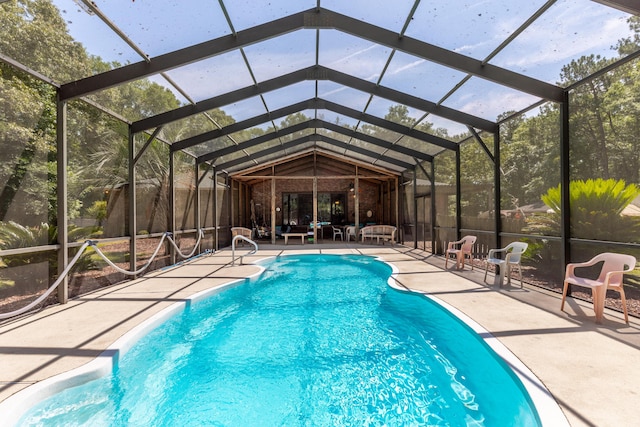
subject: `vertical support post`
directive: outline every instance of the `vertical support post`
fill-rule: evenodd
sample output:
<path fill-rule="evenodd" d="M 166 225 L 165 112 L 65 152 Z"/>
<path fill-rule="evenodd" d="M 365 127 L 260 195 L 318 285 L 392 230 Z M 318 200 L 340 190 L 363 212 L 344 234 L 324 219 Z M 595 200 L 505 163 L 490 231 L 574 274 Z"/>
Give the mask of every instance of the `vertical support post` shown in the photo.
<path fill-rule="evenodd" d="M 243 196 L 244 198 L 244 193 L 243 189 L 244 185 L 242 182 L 238 182 L 238 208 L 237 212 L 238 222 L 238 226 L 245 226 L 244 215 L 244 203 Z"/>
<path fill-rule="evenodd" d="M 354 220 L 356 229 L 356 240 L 359 235 L 360 225 L 359 210 L 359 186 L 358 171 L 358 167 L 356 164 L 356 173 L 354 183 L 354 212 L 355 216 Z"/>
<path fill-rule="evenodd" d="M 398 239 L 398 237 L 400 228 L 399 201 L 399 180 L 397 176 L 395 178 L 395 217 L 396 235 L 396 239 Z M 389 197 L 389 202 L 390 200 L 390 195 Z"/>
<path fill-rule="evenodd" d="M 398 228 L 396 232 L 396 238 L 398 242 L 404 244 L 405 240 L 404 225 L 408 220 L 404 217 L 404 209 L 402 215 L 402 222 L 403 226 L 402 230 Z M 389 207 L 389 220 L 388 224 L 393 226 L 393 222 L 391 219 L 391 207 Z M 405 183 L 404 171 L 400 173 L 400 182 Z M 391 206 L 391 185 L 389 182 L 389 206 Z M 414 221 L 409 212 L 409 222 Z M 407 209 L 409 209 L 409 205 L 410 201 L 407 199 Z M 402 194 L 406 196 L 403 186 Z"/>
<path fill-rule="evenodd" d="M 228 205 L 229 203 L 228 209 L 228 213 L 227 224 L 231 224 L 231 228 L 234 226 L 233 221 L 233 182 L 230 177 L 228 173 L 225 173 L 225 185 L 228 192 L 229 190 Z M 230 234 L 229 228 L 227 228 L 227 232 Z"/>
<path fill-rule="evenodd" d="M 175 152 L 170 150 L 169 159 L 169 207 L 168 212 L 169 218 L 169 229 L 172 234 L 172 238 L 177 242 L 175 231 L 176 233 L 175 198 Z M 175 248 L 171 244 L 170 254 L 171 264 L 176 264 L 176 255 Z"/>
<path fill-rule="evenodd" d="M 435 219 L 437 218 L 436 213 L 436 200 L 435 173 L 435 165 L 433 161 L 431 163 L 431 180 L 430 184 L 431 190 L 431 211 L 430 216 L 431 236 L 431 240 L 432 254 L 436 254 L 436 228 Z"/>
<path fill-rule="evenodd" d="M 128 178 L 129 182 L 128 203 L 128 232 L 130 239 L 130 251 L 130 270 L 136 271 L 137 251 L 136 246 L 137 226 L 137 205 L 136 201 L 137 197 L 136 190 L 136 164 L 135 141 L 133 132 L 131 130 L 131 126 L 129 126 L 128 135 Z"/>
<path fill-rule="evenodd" d="M 58 253 L 58 269 L 57 274 L 60 275 L 66 268 L 68 264 L 68 202 L 67 174 L 68 156 L 67 131 L 67 102 L 59 100 L 59 93 L 58 91 L 57 108 L 57 128 L 56 132 L 57 146 L 56 152 L 57 170 L 57 213 L 57 242 L 59 246 Z M 66 276 L 58 286 L 57 293 L 59 304 L 66 304 L 68 301 L 68 278 Z"/>
<path fill-rule="evenodd" d="M 414 216 L 413 220 L 414 228 L 413 226 L 414 234 L 414 249 L 418 249 L 418 224 L 419 220 L 418 215 L 417 186 L 417 169 L 415 165 L 413 168 L 413 204 Z"/>
<path fill-rule="evenodd" d="M 229 206 L 229 223 L 231 227 L 235 227 L 237 224 L 235 223 L 234 202 L 234 181 L 229 179 L 228 173 L 227 175 L 227 179 L 229 187 L 228 187 L 230 192 L 229 201 L 230 205 Z"/>
<path fill-rule="evenodd" d="M 197 161 L 194 161 L 195 165 L 194 169 L 195 185 L 195 198 L 194 219 L 194 223 L 196 230 L 196 242 L 200 235 L 201 223 L 201 213 L 200 185 L 200 181 L 199 166 Z M 200 253 L 199 249 L 197 252 Z"/>
<path fill-rule="evenodd" d="M 455 159 L 456 173 L 456 231 L 455 229 L 457 239 L 461 239 L 461 233 L 460 231 L 462 223 L 461 220 L 461 158 L 460 149 L 459 146 L 455 153 L 456 155 Z"/>
<path fill-rule="evenodd" d="M 314 223 L 313 229 L 313 233 L 314 244 L 318 244 L 319 235 L 318 228 L 318 181 L 317 176 L 314 172 L 313 183 L 313 225 Z"/>
<path fill-rule="evenodd" d="M 387 200 L 386 202 L 388 214 L 388 220 L 383 223 L 393 224 L 394 217 L 392 207 L 391 193 L 392 187 L 392 182 L 388 178 L 387 183 Z M 396 205 L 395 220 L 397 226 L 399 217 Z M 398 180 L 397 177 L 395 180 L 396 192 L 398 188 Z M 397 200 L 398 193 L 396 193 L 396 202 Z"/>
<path fill-rule="evenodd" d="M 383 183 L 378 186 L 378 207 L 376 208 L 376 212 L 375 221 L 383 224 L 387 224 L 384 221 L 384 183 Z"/>
<path fill-rule="evenodd" d="M 214 165 L 213 170 L 213 212 L 214 238 L 213 247 L 215 251 L 219 251 L 219 235 L 218 231 L 219 227 L 218 201 L 218 174 Z"/>
<path fill-rule="evenodd" d="M 561 149 L 560 153 L 561 191 L 561 242 L 562 246 L 561 251 L 561 260 L 563 267 L 571 261 L 571 245 L 570 240 L 571 236 L 570 229 L 571 224 L 570 205 L 570 154 L 569 131 L 569 95 L 568 91 L 563 91 L 563 101 L 560 106 L 561 112 L 560 116 L 561 124 Z"/>
<path fill-rule="evenodd" d="M 494 135 L 494 211 L 495 213 L 494 218 L 495 238 L 494 247 L 498 248 L 502 247 L 501 234 L 502 227 L 501 214 L 501 172 L 500 139 L 499 129 Z"/>
<path fill-rule="evenodd" d="M 314 244 L 318 244 L 318 240 L 322 232 L 322 228 L 320 228 L 320 232 L 318 232 L 318 214 L 317 216 L 318 208 L 318 190 L 317 167 L 317 154 L 314 150 L 313 157 L 313 170 L 312 193 L 313 191 L 312 199 L 313 197 L 312 205 L 313 213 L 312 217 L 313 225 L 313 240 Z"/>
<path fill-rule="evenodd" d="M 276 189 L 275 170 L 271 179 L 271 196 L 270 200 L 271 200 L 270 206 L 271 210 L 271 243 L 275 245 L 276 239 L 276 232 L 275 234 L 276 226 L 276 210 L 275 212 L 276 204 Z"/>

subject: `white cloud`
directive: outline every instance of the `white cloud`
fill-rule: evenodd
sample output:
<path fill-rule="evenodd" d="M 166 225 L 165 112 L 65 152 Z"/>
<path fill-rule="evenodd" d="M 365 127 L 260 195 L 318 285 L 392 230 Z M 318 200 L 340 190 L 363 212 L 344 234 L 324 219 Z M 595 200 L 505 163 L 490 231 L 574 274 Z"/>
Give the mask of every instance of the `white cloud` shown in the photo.
<path fill-rule="evenodd" d="M 379 47 L 380 47 L 380 45 L 374 44 L 355 52 L 349 55 L 341 57 L 338 59 L 331 62 L 329 66 L 334 66 L 350 60 L 351 59 L 358 57 L 367 52 L 375 49 Z"/>
<path fill-rule="evenodd" d="M 378 78 L 381 70 L 388 56 L 388 48 L 377 44 L 373 44 L 365 46 L 353 52 L 347 54 L 348 50 L 344 46 L 344 42 L 357 44 L 361 44 L 363 41 L 356 38 L 336 38 L 333 34 L 331 39 L 327 38 L 331 44 L 329 48 L 321 49 L 320 54 L 320 64 L 340 71 L 345 73 L 372 81 Z M 377 50 L 381 51 L 373 53 Z"/>
<path fill-rule="evenodd" d="M 334 94 L 340 93 L 343 92 L 349 88 L 343 86 L 336 88 L 336 89 L 321 93 L 319 93 L 320 98 L 326 98 Z"/>
<path fill-rule="evenodd" d="M 536 101 L 529 95 L 517 92 L 499 93 L 496 92 L 492 93 L 485 93 L 480 97 L 465 96 L 459 99 L 461 106 L 455 108 L 459 110 L 479 117 L 483 117 L 493 121 L 497 119 L 498 116 L 506 111 L 505 106 L 508 106 L 508 110 L 519 110 L 531 105 Z"/>
<path fill-rule="evenodd" d="M 417 60 L 412 62 L 404 65 L 401 67 L 396 68 L 398 69 L 393 70 L 391 74 L 397 74 L 406 70 L 412 69 L 421 65 L 427 61 L 423 59 L 419 59 Z"/>
<path fill-rule="evenodd" d="M 497 45 L 493 42 L 497 39 L 501 39 L 496 35 L 493 40 L 489 39 L 475 44 L 469 44 L 458 47 L 454 49 L 455 52 L 469 56 L 467 52 L 482 51 L 485 46 L 490 46 L 493 50 Z"/>

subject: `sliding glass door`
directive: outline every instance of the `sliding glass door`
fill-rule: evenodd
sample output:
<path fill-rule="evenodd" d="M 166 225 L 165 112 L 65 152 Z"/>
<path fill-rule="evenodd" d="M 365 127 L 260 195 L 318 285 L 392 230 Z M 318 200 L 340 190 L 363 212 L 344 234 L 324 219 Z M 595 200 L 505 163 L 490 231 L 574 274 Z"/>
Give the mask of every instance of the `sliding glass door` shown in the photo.
<path fill-rule="evenodd" d="M 283 220 L 284 224 L 295 225 L 310 225 L 313 221 L 313 193 L 284 193 L 282 198 L 283 202 Z M 323 192 L 318 194 L 318 213 L 317 217 L 319 223 L 328 223 L 336 225 L 345 225 L 347 208 L 346 203 L 347 198 L 345 193 L 331 193 Z"/>

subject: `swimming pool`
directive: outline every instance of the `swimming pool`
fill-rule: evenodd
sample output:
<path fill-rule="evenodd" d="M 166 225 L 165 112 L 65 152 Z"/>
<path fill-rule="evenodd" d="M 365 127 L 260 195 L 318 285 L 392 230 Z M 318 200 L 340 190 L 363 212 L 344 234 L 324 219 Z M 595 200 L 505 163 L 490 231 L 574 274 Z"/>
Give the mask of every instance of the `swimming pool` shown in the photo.
<path fill-rule="evenodd" d="M 176 425 L 188 420 L 190 425 L 341 425 L 539 425 L 539 419 L 521 383 L 507 366 L 480 338 L 441 307 L 425 297 L 393 289 L 385 285 L 392 268 L 368 257 L 303 255 L 278 257 L 269 261 L 259 280 L 252 280 L 193 304 L 139 341 L 122 359 L 114 370 L 115 374 L 69 389 L 38 404 L 23 420 L 44 425 L 73 425 L 72 414 L 79 424 L 110 425 Z"/>

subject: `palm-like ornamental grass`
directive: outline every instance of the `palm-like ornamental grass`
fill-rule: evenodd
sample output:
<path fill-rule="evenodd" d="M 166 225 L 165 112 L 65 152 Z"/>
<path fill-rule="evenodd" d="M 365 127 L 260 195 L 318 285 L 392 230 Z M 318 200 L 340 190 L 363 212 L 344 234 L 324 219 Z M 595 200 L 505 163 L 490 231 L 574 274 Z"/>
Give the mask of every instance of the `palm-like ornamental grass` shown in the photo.
<path fill-rule="evenodd" d="M 572 180 L 570 187 L 571 236 L 580 238 L 609 241 L 637 242 L 640 238 L 640 221 L 634 217 L 622 215 L 623 210 L 640 194 L 640 189 L 634 184 L 626 184 L 624 180 L 606 179 Z M 549 218 L 550 224 L 559 227 L 561 208 L 561 190 L 559 185 L 548 190 L 541 198 L 553 211 Z"/>

